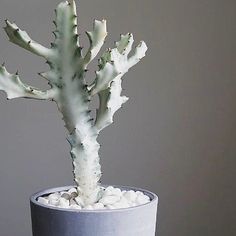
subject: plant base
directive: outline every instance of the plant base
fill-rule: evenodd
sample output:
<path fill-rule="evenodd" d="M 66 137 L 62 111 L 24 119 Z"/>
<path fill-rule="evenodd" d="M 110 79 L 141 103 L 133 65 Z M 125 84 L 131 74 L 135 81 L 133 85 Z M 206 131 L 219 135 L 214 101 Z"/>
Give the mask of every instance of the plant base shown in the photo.
<path fill-rule="evenodd" d="M 62 209 L 43 205 L 37 201 L 37 198 L 55 192 L 67 190 L 73 186 L 67 186 L 63 187 L 50 189 L 39 192 L 33 195 L 30 200 L 33 236 L 155 236 L 156 218 L 158 198 L 155 194 L 145 190 L 132 187 L 124 187 L 116 186 L 123 190 L 128 190 L 141 191 L 150 197 L 151 202 L 139 206 L 121 209 L 111 210 L 82 210 Z"/>

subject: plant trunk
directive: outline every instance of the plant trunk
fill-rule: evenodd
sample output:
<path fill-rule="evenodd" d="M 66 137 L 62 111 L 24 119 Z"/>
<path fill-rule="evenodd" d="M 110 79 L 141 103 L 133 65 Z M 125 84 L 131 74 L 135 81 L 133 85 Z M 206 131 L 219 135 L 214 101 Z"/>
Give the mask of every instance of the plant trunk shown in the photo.
<path fill-rule="evenodd" d="M 99 185 L 99 181 L 101 176 L 101 166 L 99 162 L 99 154 L 98 154 L 100 146 L 97 141 L 97 135 L 92 132 L 88 132 L 86 136 L 81 140 L 81 133 L 79 134 L 80 131 L 77 128 L 74 135 L 74 140 L 78 141 L 73 145 L 72 143 L 71 155 L 73 162 L 73 167 L 74 179 L 78 186 L 78 190 L 79 196 L 83 199 L 84 205 L 87 205 L 95 203 L 98 200 L 100 191 L 101 189 Z"/>

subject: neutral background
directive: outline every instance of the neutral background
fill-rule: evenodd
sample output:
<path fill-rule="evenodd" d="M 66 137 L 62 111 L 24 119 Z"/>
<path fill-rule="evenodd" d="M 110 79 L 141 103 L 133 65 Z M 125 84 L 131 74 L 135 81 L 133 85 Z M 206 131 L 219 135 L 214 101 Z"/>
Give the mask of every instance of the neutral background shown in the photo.
<path fill-rule="evenodd" d="M 158 236 L 236 236 L 236 190 L 235 186 L 236 176 L 236 70 L 236 0 L 111 0 L 81 0 L 79 6 L 79 22 L 83 43 L 86 48 L 84 31 L 92 28 L 93 17 L 100 19 L 107 18 L 109 34 L 106 47 L 111 47 L 118 38 L 120 33 L 133 32 L 137 41 L 144 39 L 149 46 L 148 56 L 136 68 L 129 72 L 123 84 L 124 94 L 130 97 L 130 101 L 116 114 L 115 123 L 104 131 L 99 138 L 102 145 L 101 154 L 104 175 L 102 179 L 103 183 L 139 186 L 156 192 L 160 199 L 158 214 Z M 54 103 L 26 100 L 22 99 L 7 101 L 4 93 L 0 92 L 0 236 L 31 236 L 28 196 L 39 190 L 50 187 L 72 184 L 72 178 L 69 146 L 65 140 L 66 134 L 61 117 Z M 60 0 L 0 0 L 0 20 L 3 27 L 5 17 L 17 21 L 18 25 L 27 30 L 33 38 L 46 45 L 53 39 L 51 32 L 53 28 L 53 10 Z M 39 78 L 36 73 L 48 69 L 43 61 L 35 56 L 9 43 L 2 29 L 0 35 L 0 60 L 5 61 L 9 72 L 19 71 L 23 80 L 35 86 L 46 88 L 46 82 Z M 90 79 L 94 77 L 95 63 L 89 74 Z"/>

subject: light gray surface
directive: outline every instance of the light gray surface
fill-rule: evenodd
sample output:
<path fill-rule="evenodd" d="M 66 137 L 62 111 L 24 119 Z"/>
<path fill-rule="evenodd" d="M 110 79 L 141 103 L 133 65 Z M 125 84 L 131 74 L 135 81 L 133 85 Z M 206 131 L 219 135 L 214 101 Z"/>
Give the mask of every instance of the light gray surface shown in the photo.
<path fill-rule="evenodd" d="M 120 33 L 133 32 L 137 40 L 144 39 L 148 44 L 150 49 L 147 57 L 128 74 L 124 83 L 125 93 L 131 100 L 118 113 L 115 118 L 115 123 L 102 133 L 100 139 L 102 146 L 101 153 L 103 169 L 103 183 L 139 186 L 158 193 L 159 201 L 158 236 L 219 236 L 236 234 L 235 168 L 236 164 L 236 35 L 236 0 L 137 0 L 133 1 L 117 0 L 81 0 L 79 14 L 82 33 L 92 27 L 92 20 L 95 16 L 99 19 L 105 17 L 108 21 L 109 36 L 106 47 L 112 46 L 114 40 L 118 39 Z M 72 177 L 69 153 L 69 146 L 65 140 L 65 130 L 56 107 L 53 103 L 23 100 L 6 101 L 4 93 L 0 93 L 0 185 L 1 189 L 0 214 L 0 236 L 31 236 L 28 196 L 34 192 L 44 188 L 72 184 Z M 59 1 L 33 0 L 0 0 L 0 14 L 1 26 L 6 17 L 17 22 L 21 26 L 28 31 L 33 38 L 47 45 L 53 38 L 51 34 L 53 27 L 53 9 Z M 42 60 L 7 42 L 2 29 L 0 36 L 0 60 L 5 60 L 10 73 L 19 70 L 23 80 L 36 86 L 46 87 L 46 83 L 35 74 L 48 68 Z M 90 76 L 94 76 L 94 68 L 91 68 Z"/>

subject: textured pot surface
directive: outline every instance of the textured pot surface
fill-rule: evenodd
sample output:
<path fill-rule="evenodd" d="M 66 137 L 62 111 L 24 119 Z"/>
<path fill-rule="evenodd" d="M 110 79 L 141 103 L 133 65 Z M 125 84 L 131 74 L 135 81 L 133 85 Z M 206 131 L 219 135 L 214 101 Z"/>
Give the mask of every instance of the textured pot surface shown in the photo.
<path fill-rule="evenodd" d="M 37 202 L 37 197 L 45 195 L 55 192 L 67 190 L 73 186 L 65 186 L 67 187 L 54 188 L 39 192 L 33 195 L 30 200 L 33 236 L 155 236 L 156 220 L 158 197 L 154 194 L 146 190 L 132 187 L 128 187 L 114 186 L 124 190 L 128 190 L 141 191 L 150 197 L 152 201 L 149 203 L 142 205 L 123 209 L 109 210 L 79 210 L 79 211 L 68 209 L 63 209 L 47 206 Z"/>

